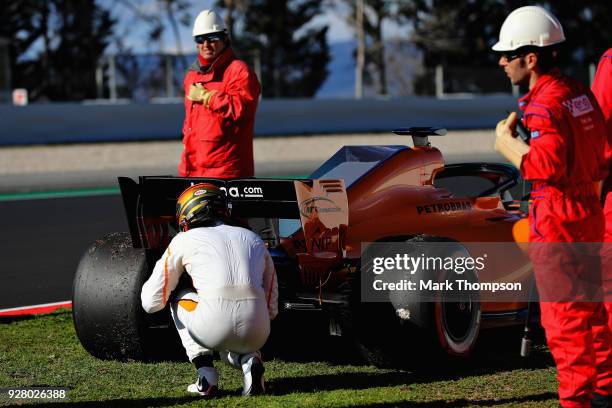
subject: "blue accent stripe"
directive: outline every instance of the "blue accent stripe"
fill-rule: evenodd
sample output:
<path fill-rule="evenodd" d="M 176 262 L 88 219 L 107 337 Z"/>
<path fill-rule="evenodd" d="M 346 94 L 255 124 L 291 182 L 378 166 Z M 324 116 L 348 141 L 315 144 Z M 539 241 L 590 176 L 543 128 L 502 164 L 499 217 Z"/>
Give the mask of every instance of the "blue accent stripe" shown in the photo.
<path fill-rule="evenodd" d="M 69 190 L 47 191 L 38 192 L 18 193 L 0 194 L 0 202 L 7 201 L 21 201 L 43 199 L 65 198 L 76 197 L 83 197 L 107 195 L 115 195 L 120 193 L 120 189 L 116 187 L 111 188 L 103 188 L 89 189 Z"/>

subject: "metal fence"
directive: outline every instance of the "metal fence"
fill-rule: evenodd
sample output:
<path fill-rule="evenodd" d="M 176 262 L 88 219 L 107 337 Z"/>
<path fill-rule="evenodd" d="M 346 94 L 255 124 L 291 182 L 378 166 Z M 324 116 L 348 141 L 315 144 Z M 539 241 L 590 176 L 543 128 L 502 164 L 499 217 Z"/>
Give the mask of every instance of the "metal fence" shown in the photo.
<path fill-rule="evenodd" d="M 195 61 L 197 53 L 183 55 L 167 54 L 120 54 L 109 56 L 100 62 L 96 70 L 97 98 L 103 100 L 161 101 L 183 97 L 182 82 L 187 69 Z M 415 67 L 405 74 L 405 78 L 398 79 L 396 75 L 389 75 L 389 96 L 435 96 L 439 98 L 470 97 L 479 95 L 498 94 L 512 94 L 516 96 L 525 91 L 511 85 L 503 70 L 496 66 L 478 68 L 450 66 L 446 67 L 440 65 L 433 68 Z M 563 71 L 587 84 L 591 84 L 595 69 L 595 65 L 584 67 L 569 67 Z M 252 67 L 261 79 L 259 59 L 257 54 L 239 56 Z M 375 96 L 374 92 L 368 92 L 367 96 Z M 347 72 L 346 75 L 354 75 L 354 72 Z"/>
<path fill-rule="evenodd" d="M 175 54 L 118 54 L 105 57 L 98 65 L 96 71 L 97 99 L 107 99 L 112 101 L 123 99 L 138 101 L 150 101 L 163 100 L 183 97 L 183 79 L 186 72 L 196 59 L 197 53 L 179 55 Z M 251 65 L 259 77 L 259 62 L 257 54 L 239 57 Z"/>
<path fill-rule="evenodd" d="M 158 98 L 174 98 L 182 95 L 182 79 L 189 66 L 196 59 L 196 54 L 182 55 L 158 54 L 119 54 L 108 56 L 97 65 L 96 73 L 97 99 L 107 99 L 111 100 L 126 99 L 140 101 L 149 101 Z"/>
<path fill-rule="evenodd" d="M 9 49 L 8 45 L 10 40 L 8 38 L 0 37 L 0 103 L 7 102 L 10 100 L 11 88 L 11 75 L 9 55 Z"/>
<path fill-rule="evenodd" d="M 439 98 L 466 97 L 477 95 L 498 94 L 512 94 L 516 96 L 527 91 L 511 84 L 503 69 L 496 67 L 475 68 L 471 67 L 444 67 L 440 65 L 434 68 L 427 69 L 415 79 L 415 94 L 435 96 Z M 563 67 L 562 71 L 586 84 L 591 84 L 595 73 L 595 64 L 584 67 Z"/>

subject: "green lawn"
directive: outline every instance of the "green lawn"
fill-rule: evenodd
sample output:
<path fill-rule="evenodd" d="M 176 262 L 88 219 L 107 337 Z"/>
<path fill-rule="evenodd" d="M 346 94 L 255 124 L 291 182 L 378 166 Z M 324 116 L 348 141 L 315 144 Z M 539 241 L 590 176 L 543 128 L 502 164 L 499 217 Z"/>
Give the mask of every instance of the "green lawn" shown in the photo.
<path fill-rule="evenodd" d="M 267 362 L 266 373 L 269 395 L 251 398 L 240 397 L 241 377 L 237 371 L 219 362 L 221 396 L 211 400 L 204 400 L 186 395 L 184 391 L 188 383 L 195 379 L 195 371 L 189 363 L 166 362 L 152 363 L 104 361 L 93 358 L 82 348 L 76 336 L 69 311 L 61 311 L 45 316 L 0 321 L 0 388 L 26 386 L 60 386 L 69 388 L 67 401 L 49 403 L 58 406 L 112 407 L 125 406 L 149 406 L 154 407 L 177 406 L 280 406 L 342 407 L 357 406 L 380 407 L 404 406 L 409 407 L 463 407 L 484 406 L 507 407 L 557 407 L 555 371 L 547 351 L 542 345 L 536 349 L 528 361 L 517 356 L 519 340 L 506 341 L 508 336 L 485 335 L 481 350 L 471 361 L 460 364 L 439 364 L 416 371 L 386 370 L 342 361 L 347 345 L 333 341 L 328 344 L 318 339 L 313 340 L 315 345 L 305 358 L 294 358 L 290 361 L 277 359 Z M 9 401 L 5 392 L 0 398 L 0 405 L 17 405 L 25 403 L 40 403 L 45 401 Z"/>

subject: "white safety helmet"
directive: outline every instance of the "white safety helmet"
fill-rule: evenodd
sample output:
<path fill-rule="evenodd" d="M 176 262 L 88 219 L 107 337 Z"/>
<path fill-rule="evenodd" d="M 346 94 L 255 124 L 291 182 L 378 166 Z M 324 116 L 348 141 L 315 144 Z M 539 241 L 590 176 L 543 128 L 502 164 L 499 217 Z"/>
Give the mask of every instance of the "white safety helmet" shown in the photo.
<path fill-rule="evenodd" d="M 528 46 L 545 47 L 561 43 L 565 40 L 563 29 L 558 19 L 551 13 L 542 7 L 536 6 L 525 6 L 514 10 L 505 20 L 500 30 L 499 41 L 491 48 L 495 51 L 503 52 L 506 51 L 513 51 L 521 47 Z"/>
<path fill-rule="evenodd" d="M 227 31 L 225 26 L 223 22 L 217 15 L 214 11 L 208 10 L 202 10 L 196 18 L 194 23 L 193 30 L 193 37 L 214 33 L 225 32 Z"/>

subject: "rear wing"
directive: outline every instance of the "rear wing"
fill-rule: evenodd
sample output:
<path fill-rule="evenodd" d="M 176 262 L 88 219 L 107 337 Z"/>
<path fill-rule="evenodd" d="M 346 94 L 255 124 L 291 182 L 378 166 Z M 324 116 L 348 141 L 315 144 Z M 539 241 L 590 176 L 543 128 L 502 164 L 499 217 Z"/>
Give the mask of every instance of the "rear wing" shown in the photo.
<path fill-rule="evenodd" d="M 413 143 L 415 147 L 430 147 L 428 136 L 443 136 L 447 134 L 447 130 L 445 128 L 433 127 L 411 127 L 409 128 L 404 128 L 393 130 L 392 133 L 399 135 L 412 135 Z"/>
<path fill-rule="evenodd" d="M 177 231 L 175 216 L 177 198 L 184 189 L 196 183 L 207 182 L 218 186 L 226 192 L 231 208 L 231 215 L 236 218 L 289 219 L 300 219 L 306 242 L 316 242 L 325 239 L 325 255 L 330 256 L 330 252 L 338 254 L 344 250 L 344 238 L 348 223 L 348 203 L 343 180 L 321 180 L 253 179 L 240 179 L 226 180 L 206 178 L 187 178 L 164 176 L 141 176 L 137 182 L 130 178 L 118 177 L 133 245 L 135 248 L 156 249 L 165 249 Z M 307 245 L 307 253 L 320 257 L 321 245 Z"/>

